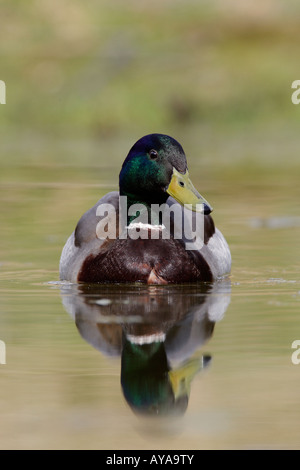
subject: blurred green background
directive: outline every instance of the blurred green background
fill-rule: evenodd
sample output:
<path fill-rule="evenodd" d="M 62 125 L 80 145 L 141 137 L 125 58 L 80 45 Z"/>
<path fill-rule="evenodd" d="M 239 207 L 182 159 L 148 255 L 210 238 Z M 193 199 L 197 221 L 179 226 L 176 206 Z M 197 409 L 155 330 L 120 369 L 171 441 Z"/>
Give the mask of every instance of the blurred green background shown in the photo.
<path fill-rule="evenodd" d="M 2 232 L 1 259 L 27 260 L 30 252 L 33 257 L 38 243 L 44 242 L 41 261 L 56 270 L 61 247 L 81 214 L 106 192 L 117 188 L 119 169 L 129 149 L 138 138 L 152 132 L 166 133 L 176 138 L 185 148 L 193 182 L 215 208 L 216 223 L 222 222 L 233 248 L 240 235 L 233 233 L 235 220 L 254 216 L 297 215 L 297 205 L 288 203 L 289 198 L 296 201 L 300 167 L 299 151 L 300 137 L 299 129 L 300 107 L 291 103 L 291 83 L 299 77 L 300 6 L 298 1 L 191 1 L 99 1 L 15 0 L 1 2 L 0 29 L 0 79 L 6 82 L 6 105 L 0 105 L 0 122 L 1 136 L 0 167 Z M 272 199 L 268 208 L 267 200 Z"/>
<path fill-rule="evenodd" d="M 192 156 L 215 165 L 272 166 L 298 163 L 297 149 L 299 136 L 298 127 L 300 108 L 291 103 L 291 82 L 299 77 L 300 6 L 296 0 L 240 1 L 236 0 L 184 1 L 93 1 L 83 2 L 76 0 L 1 1 L 0 40 L 1 79 L 7 83 L 7 105 L 0 108 L 1 144 L 1 166 L 36 164 L 104 165 L 113 157 L 122 160 L 131 145 L 142 135 L 153 132 L 169 133 L 179 140 Z"/>
<path fill-rule="evenodd" d="M 193 182 L 215 208 L 216 222 L 222 223 L 232 245 L 235 241 L 233 232 L 234 220 L 253 216 L 296 215 L 296 204 L 288 205 L 288 198 L 296 199 L 300 167 L 299 151 L 300 137 L 299 129 L 300 107 L 291 103 L 291 83 L 300 77 L 298 56 L 300 7 L 297 1 L 187 1 L 99 1 L 15 0 L 0 2 L 0 79 L 6 82 L 6 105 L 0 105 L 1 148 L 0 153 L 1 212 L 2 238 L 0 253 L 3 259 L 28 260 L 28 254 L 34 257 L 37 244 L 44 243 L 41 262 L 56 270 L 61 247 L 81 214 L 106 192 L 117 188 L 119 169 L 128 151 L 135 141 L 145 134 L 154 132 L 165 133 L 175 137 L 185 148 Z M 266 201 L 271 195 L 272 209 L 268 215 Z"/>
<path fill-rule="evenodd" d="M 154 132 L 165 133 L 175 137 L 185 149 L 193 182 L 215 208 L 215 220 L 223 226 L 233 250 L 241 235 L 237 231 L 234 238 L 235 223 L 244 218 L 297 214 L 298 183 L 300 171 L 299 147 L 300 143 L 299 123 L 300 107 L 291 103 L 291 83 L 299 77 L 300 6 L 298 1 L 189 1 L 107 1 L 41 0 L 21 1 L 1 1 L 0 30 L 0 79 L 6 82 L 6 105 L 0 105 L 1 148 L 0 153 L 1 213 L 2 225 L 0 254 L 2 259 L 24 261 L 35 258 L 37 244 L 45 243 L 38 261 L 56 271 L 61 248 L 81 214 L 106 192 L 117 188 L 119 169 L 130 147 L 143 135 Z"/>

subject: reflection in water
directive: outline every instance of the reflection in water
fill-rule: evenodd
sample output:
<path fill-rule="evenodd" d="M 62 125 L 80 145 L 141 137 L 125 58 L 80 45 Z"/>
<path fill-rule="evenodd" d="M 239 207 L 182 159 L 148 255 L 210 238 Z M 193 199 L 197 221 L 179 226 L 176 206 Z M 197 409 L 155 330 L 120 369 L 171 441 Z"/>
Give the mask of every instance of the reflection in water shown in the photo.
<path fill-rule="evenodd" d="M 229 279 L 209 285 L 162 286 L 129 285 L 83 285 L 63 284 L 61 288 L 63 303 L 68 313 L 72 316 L 81 335 L 86 341 L 106 355 L 121 355 L 121 383 L 124 396 L 131 408 L 138 413 L 154 415 L 170 415 L 183 414 L 187 408 L 191 383 L 196 374 L 210 363 L 212 357 L 202 354 L 201 347 L 211 337 L 216 322 L 221 320 L 230 302 L 231 285 Z"/>

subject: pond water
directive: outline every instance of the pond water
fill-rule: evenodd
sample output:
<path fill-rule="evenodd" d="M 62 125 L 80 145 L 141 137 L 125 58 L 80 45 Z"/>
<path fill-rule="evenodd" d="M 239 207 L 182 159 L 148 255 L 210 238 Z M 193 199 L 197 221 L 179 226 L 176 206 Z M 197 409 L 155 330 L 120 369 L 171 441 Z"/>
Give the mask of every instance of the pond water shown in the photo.
<path fill-rule="evenodd" d="M 298 209 L 300 191 L 297 176 L 288 171 L 262 175 L 258 178 L 233 176 L 211 171 L 203 180 L 197 166 L 190 170 L 195 185 L 214 207 L 214 220 L 225 235 L 232 250 L 233 264 L 231 278 L 213 285 L 159 286 L 124 285 L 104 286 L 77 285 L 59 282 L 58 266 L 61 249 L 81 214 L 91 206 L 107 191 L 116 189 L 116 167 L 108 170 L 74 168 L 15 168 L 6 166 L 0 188 L 1 217 L 0 250 L 0 412 L 1 416 L 0 449 L 256 449 L 299 448 L 300 405 L 299 400 L 300 374 L 296 340 L 300 340 L 300 277 L 299 247 L 300 227 Z"/>

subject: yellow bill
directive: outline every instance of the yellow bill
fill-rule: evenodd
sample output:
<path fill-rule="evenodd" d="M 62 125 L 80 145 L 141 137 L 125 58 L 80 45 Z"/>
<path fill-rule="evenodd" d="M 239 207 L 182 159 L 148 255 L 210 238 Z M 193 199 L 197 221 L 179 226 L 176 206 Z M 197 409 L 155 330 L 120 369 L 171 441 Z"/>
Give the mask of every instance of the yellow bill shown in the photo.
<path fill-rule="evenodd" d="M 176 401 L 180 396 L 187 395 L 189 396 L 191 383 L 196 374 L 201 370 L 202 366 L 199 358 L 195 359 L 192 359 L 185 364 L 181 367 L 177 369 L 168 372 L 169 378 L 174 395 Z"/>
<path fill-rule="evenodd" d="M 189 205 L 191 210 L 198 212 L 203 213 L 207 215 L 211 213 L 213 209 L 209 204 L 198 192 L 195 188 L 191 181 L 189 177 L 188 169 L 184 175 L 180 173 L 173 167 L 173 173 L 171 181 L 167 189 L 167 193 L 171 196 L 178 202 L 182 205 Z"/>

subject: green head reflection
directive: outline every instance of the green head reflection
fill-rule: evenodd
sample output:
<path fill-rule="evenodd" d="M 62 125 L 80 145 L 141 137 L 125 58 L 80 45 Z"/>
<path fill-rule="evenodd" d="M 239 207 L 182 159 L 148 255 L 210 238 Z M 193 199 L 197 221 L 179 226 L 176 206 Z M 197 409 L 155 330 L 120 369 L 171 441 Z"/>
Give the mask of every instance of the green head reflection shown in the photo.
<path fill-rule="evenodd" d="M 121 374 L 121 382 L 124 396 L 127 402 L 134 411 L 138 413 L 152 415 L 182 415 L 187 409 L 190 391 L 190 385 L 195 375 L 202 367 L 202 358 L 192 359 L 178 369 L 171 369 L 168 363 L 164 342 L 155 342 L 148 344 L 136 344 L 132 343 L 126 339 L 125 342 L 122 355 Z"/>

